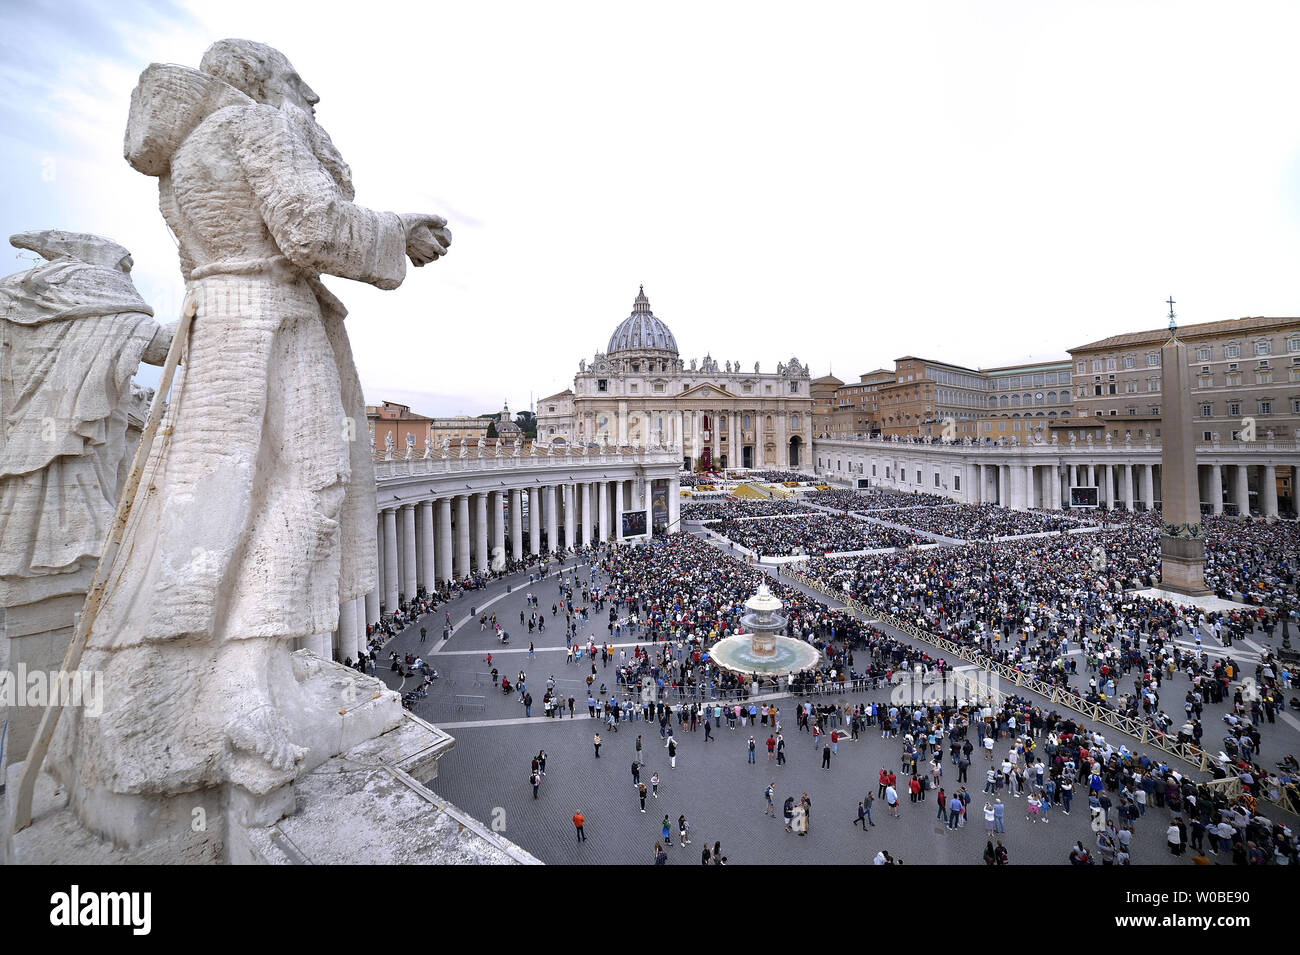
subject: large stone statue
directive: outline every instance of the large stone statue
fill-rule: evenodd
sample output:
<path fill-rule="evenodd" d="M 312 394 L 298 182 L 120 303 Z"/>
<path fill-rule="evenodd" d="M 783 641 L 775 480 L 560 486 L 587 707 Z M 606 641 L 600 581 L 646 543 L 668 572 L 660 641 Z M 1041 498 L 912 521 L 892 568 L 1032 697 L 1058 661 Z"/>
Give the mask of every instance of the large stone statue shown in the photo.
<path fill-rule="evenodd" d="M 59 668 L 98 559 L 134 447 L 128 436 L 128 419 L 139 403 L 131 378 L 141 361 L 163 364 L 171 337 L 136 291 L 129 276 L 133 261 L 125 248 L 98 236 L 49 230 L 13 235 L 11 245 L 40 254 L 47 261 L 0 281 L 0 605 L 6 614 L 0 640 L 0 671 L 49 673 Z M 0 708 L 0 724 L 7 718 L 6 762 L 24 758 L 41 714 L 40 707 Z"/>
<path fill-rule="evenodd" d="M 181 268 L 196 310 L 185 358 L 129 526 L 80 667 L 104 675 L 104 712 L 95 719 L 68 708 L 59 724 L 48 765 L 67 787 L 78 816 L 91 829 L 125 843 L 188 829 L 189 806 L 230 807 L 274 793 L 331 754 L 319 727 L 339 703 L 307 696 L 295 675 L 291 643 L 334 631 L 341 604 L 375 587 L 376 511 L 373 465 L 362 442 L 348 441 L 342 421 L 364 419 L 364 401 L 343 323 L 345 309 L 318 279 L 325 273 L 393 290 L 403 282 L 407 257 L 419 267 L 443 255 L 450 240 L 441 217 L 373 212 L 354 203 L 350 170 L 313 114 L 318 98 L 279 51 L 244 40 L 224 40 L 208 48 L 198 70 L 154 63 L 143 72 L 132 97 L 124 154 L 134 168 L 158 179 L 161 211 L 177 242 Z"/>

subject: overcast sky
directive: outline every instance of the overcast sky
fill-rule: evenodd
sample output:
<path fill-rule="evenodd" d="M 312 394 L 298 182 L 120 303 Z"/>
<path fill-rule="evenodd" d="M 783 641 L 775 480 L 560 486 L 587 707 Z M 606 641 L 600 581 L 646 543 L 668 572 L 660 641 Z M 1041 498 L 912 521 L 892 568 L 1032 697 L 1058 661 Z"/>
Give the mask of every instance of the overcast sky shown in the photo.
<path fill-rule="evenodd" d="M 120 153 L 131 88 L 152 60 L 195 65 L 210 42 L 230 35 L 264 41 L 283 50 L 322 99 L 316 114 L 352 167 L 359 202 L 372 208 L 445 214 L 455 235 L 451 253 L 389 293 L 340 279 L 326 280 L 350 308 L 349 331 L 368 400 L 399 399 L 428 414 L 479 413 L 562 390 L 628 313 L 640 282 L 687 358 L 712 356 L 770 370 L 793 357 L 846 380 L 910 353 L 977 367 L 1064 356 L 1067 348 L 1112 334 L 1161 326 L 1171 293 L 1183 324 L 1255 315 L 1300 315 L 1300 121 L 1294 60 L 1300 4 L 1155 2 L 811 3 L 382 3 L 301 5 L 263 0 L 175 3 L 6 0 L 0 7 L 0 233 L 50 227 L 105 234 L 133 250 L 137 286 L 165 320 L 174 319 L 183 293 L 175 251 L 157 209 L 156 182 L 130 169 Z M 31 264 L 5 245 L 2 274 Z"/>

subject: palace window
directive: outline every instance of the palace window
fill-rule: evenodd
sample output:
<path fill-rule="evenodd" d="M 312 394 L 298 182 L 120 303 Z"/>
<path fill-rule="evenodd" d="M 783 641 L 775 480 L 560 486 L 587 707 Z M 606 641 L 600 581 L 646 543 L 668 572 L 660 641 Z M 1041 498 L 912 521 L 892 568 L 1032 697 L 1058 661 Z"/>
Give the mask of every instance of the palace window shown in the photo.
<path fill-rule="evenodd" d="M 1211 350 L 1210 346 L 1202 346 L 1197 348 L 1196 353 L 1196 360 L 1202 362 L 1211 361 Z"/>
<path fill-rule="evenodd" d="M 1240 358 L 1240 345 L 1234 342 L 1224 346 L 1224 354 L 1225 358 L 1229 359 Z"/>
<path fill-rule="evenodd" d="M 1228 407 L 1228 414 L 1233 417 L 1240 416 L 1241 413 L 1240 408 L 1240 402 L 1229 402 Z"/>
<path fill-rule="evenodd" d="M 1212 416 L 1212 405 L 1209 403 L 1204 403 L 1200 405 L 1200 415 L 1203 417 L 1208 417 Z"/>
<path fill-rule="evenodd" d="M 1254 354 L 1258 356 L 1271 354 L 1271 340 L 1265 339 L 1254 342 Z"/>
<path fill-rule="evenodd" d="M 1272 400 L 1259 400 L 1258 405 L 1260 415 L 1272 414 Z"/>

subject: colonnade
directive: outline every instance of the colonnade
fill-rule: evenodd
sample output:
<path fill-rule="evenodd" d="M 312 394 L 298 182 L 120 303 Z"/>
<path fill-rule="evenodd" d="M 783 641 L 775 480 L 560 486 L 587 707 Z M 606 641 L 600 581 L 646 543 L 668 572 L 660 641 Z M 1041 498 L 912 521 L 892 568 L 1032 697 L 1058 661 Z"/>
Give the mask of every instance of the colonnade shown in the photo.
<path fill-rule="evenodd" d="M 631 479 L 586 481 L 568 480 L 493 489 L 476 489 L 440 494 L 433 488 L 428 498 L 382 505 L 377 515 L 376 554 L 377 586 L 364 596 L 342 603 L 332 646 L 341 658 L 355 658 L 365 645 L 367 630 L 422 590 L 430 593 L 442 585 L 504 568 L 507 559 L 569 552 L 579 546 L 622 540 L 623 513 L 643 510 L 647 517 L 645 535 L 629 535 L 644 539 L 657 533 L 677 533 L 680 528 L 680 488 L 676 475 L 669 479 L 642 476 Z M 320 634 L 303 643 L 328 658 L 331 634 Z M 666 510 L 661 507 L 659 524 L 654 523 L 656 486 L 666 499 Z"/>

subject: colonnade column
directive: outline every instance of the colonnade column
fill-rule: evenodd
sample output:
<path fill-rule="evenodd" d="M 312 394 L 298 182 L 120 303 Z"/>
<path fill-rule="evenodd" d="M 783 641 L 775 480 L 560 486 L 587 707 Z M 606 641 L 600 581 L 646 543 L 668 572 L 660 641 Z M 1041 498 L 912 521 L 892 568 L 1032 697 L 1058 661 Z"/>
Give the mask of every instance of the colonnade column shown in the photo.
<path fill-rule="evenodd" d="M 577 489 L 574 483 L 566 483 L 562 485 L 564 501 L 565 546 L 567 551 L 572 551 L 576 542 L 576 529 L 578 518 L 576 513 L 577 507 Z"/>
<path fill-rule="evenodd" d="M 512 555 L 515 560 L 521 560 L 523 552 L 521 498 L 521 489 L 510 489 L 508 493 L 510 536 Z"/>
<path fill-rule="evenodd" d="M 395 508 L 387 508 L 383 510 L 384 572 L 384 587 L 383 610 L 389 613 L 396 612 L 398 605 L 399 581 L 399 573 L 397 549 L 397 527 L 396 522 L 397 514 Z"/>
<path fill-rule="evenodd" d="M 624 499 L 623 495 L 624 487 L 624 482 L 620 479 L 614 483 L 614 497 L 612 517 L 613 523 L 612 536 L 614 540 L 619 540 L 621 532 L 621 520 L 624 507 Z"/>
<path fill-rule="evenodd" d="M 646 532 L 648 537 L 653 537 L 653 479 L 647 476 L 645 480 L 644 498 L 647 528 Z"/>
<path fill-rule="evenodd" d="M 1246 465 L 1237 465 L 1235 469 L 1236 474 L 1235 491 L 1235 498 L 1239 514 L 1244 515 L 1249 515 L 1248 471 Z"/>
<path fill-rule="evenodd" d="M 608 482 L 602 481 L 597 483 L 597 506 L 598 536 L 601 543 L 610 540 L 609 529 L 609 515 Z"/>
<path fill-rule="evenodd" d="M 1259 494 L 1261 514 L 1265 518 L 1278 518 L 1278 512 L 1276 466 L 1272 465 L 1263 465 L 1261 472 L 1261 480 Z"/>
<path fill-rule="evenodd" d="M 490 570 L 490 559 L 489 548 L 487 492 L 479 492 L 474 495 L 475 503 L 475 560 L 476 570 L 481 573 L 485 573 Z"/>
<path fill-rule="evenodd" d="M 1210 465 L 1209 494 L 1212 514 L 1221 515 L 1223 511 L 1223 490 L 1222 467 L 1218 464 Z"/>
<path fill-rule="evenodd" d="M 1110 464 L 1105 464 L 1103 470 L 1103 474 L 1105 483 L 1104 494 L 1104 499 L 1108 509 L 1114 510 L 1115 501 L 1114 494 L 1114 481 L 1113 466 Z"/>
<path fill-rule="evenodd" d="M 493 532 L 491 561 L 495 568 L 498 564 L 503 570 L 505 563 L 505 516 L 503 511 L 504 491 L 493 491 L 489 496 L 489 505 L 492 518 L 492 526 Z"/>
<path fill-rule="evenodd" d="M 471 546 L 469 495 L 456 495 L 455 533 L 456 539 L 455 562 L 454 572 L 457 579 L 462 579 L 471 574 L 470 558 Z"/>
<path fill-rule="evenodd" d="M 417 584 L 432 592 L 436 585 L 436 554 L 433 511 L 434 505 L 432 501 L 424 501 L 419 503 L 419 523 L 420 553 L 422 557 Z"/>
<path fill-rule="evenodd" d="M 1078 466 L 1074 464 L 1068 465 L 1068 480 L 1070 486 L 1078 486 Z"/>
<path fill-rule="evenodd" d="M 1035 485 L 1036 477 L 1036 467 L 1032 465 L 1027 465 L 1024 470 L 1025 476 L 1025 505 L 1026 509 L 1032 509 L 1038 506 L 1040 502 L 1038 490 Z"/>
<path fill-rule="evenodd" d="M 415 595 L 417 575 L 415 529 L 415 504 L 406 504 L 401 507 L 402 519 L 402 535 L 403 555 L 401 589 L 408 601 Z"/>
<path fill-rule="evenodd" d="M 1130 512 L 1134 510 L 1134 494 L 1133 465 L 1129 464 L 1123 464 L 1121 475 L 1121 492 L 1123 507 Z"/>
<path fill-rule="evenodd" d="M 583 545 L 585 546 L 591 543 L 593 535 L 593 529 L 591 491 L 591 482 L 583 482 L 581 486 L 581 517 Z"/>
<path fill-rule="evenodd" d="M 357 655 L 357 617 L 355 600 L 347 600 L 340 603 L 339 621 L 336 646 L 338 650 L 340 661 L 350 658 L 355 662 Z"/>
<path fill-rule="evenodd" d="M 997 468 L 997 501 L 1000 506 L 1004 507 L 1008 507 L 1011 503 L 1008 492 L 1009 478 L 1010 467 L 1006 465 L 999 465 Z"/>
<path fill-rule="evenodd" d="M 549 553 L 560 553 L 561 547 L 558 536 L 557 496 L 554 485 L 549 485 L 542 489 L 544 500 L 543 507 L 546 515 L 547 545 Z"/>
<path fill-rule="evenodd" d="M 541 527 L 541 492 L 539 487 L 528 488 L 529 496 L 529 548 L 531 553 L 535 555 L 541 555 L 540 533 Z"/>
<path fill-rule="evenodd" d="M 447 582 L 453 578 L 453 558 L 452 535 L 451 498 L 445 497 L 437 500 L 437 539 L 436 555 L 437 579 L 441 582 Z"/>
<path fill-rule="evenodd" d="M 675 476 L 668 483 L 668 534 L 680 532 L 680 480 Z"/>
<path fill-rule="evenodd" d="M 367 612 L 366 605 L 370 595 L 353 600 L 356 623 L 356 655 L 367 651 L 368 647 L 366 632 L 366 616 Z"/>

